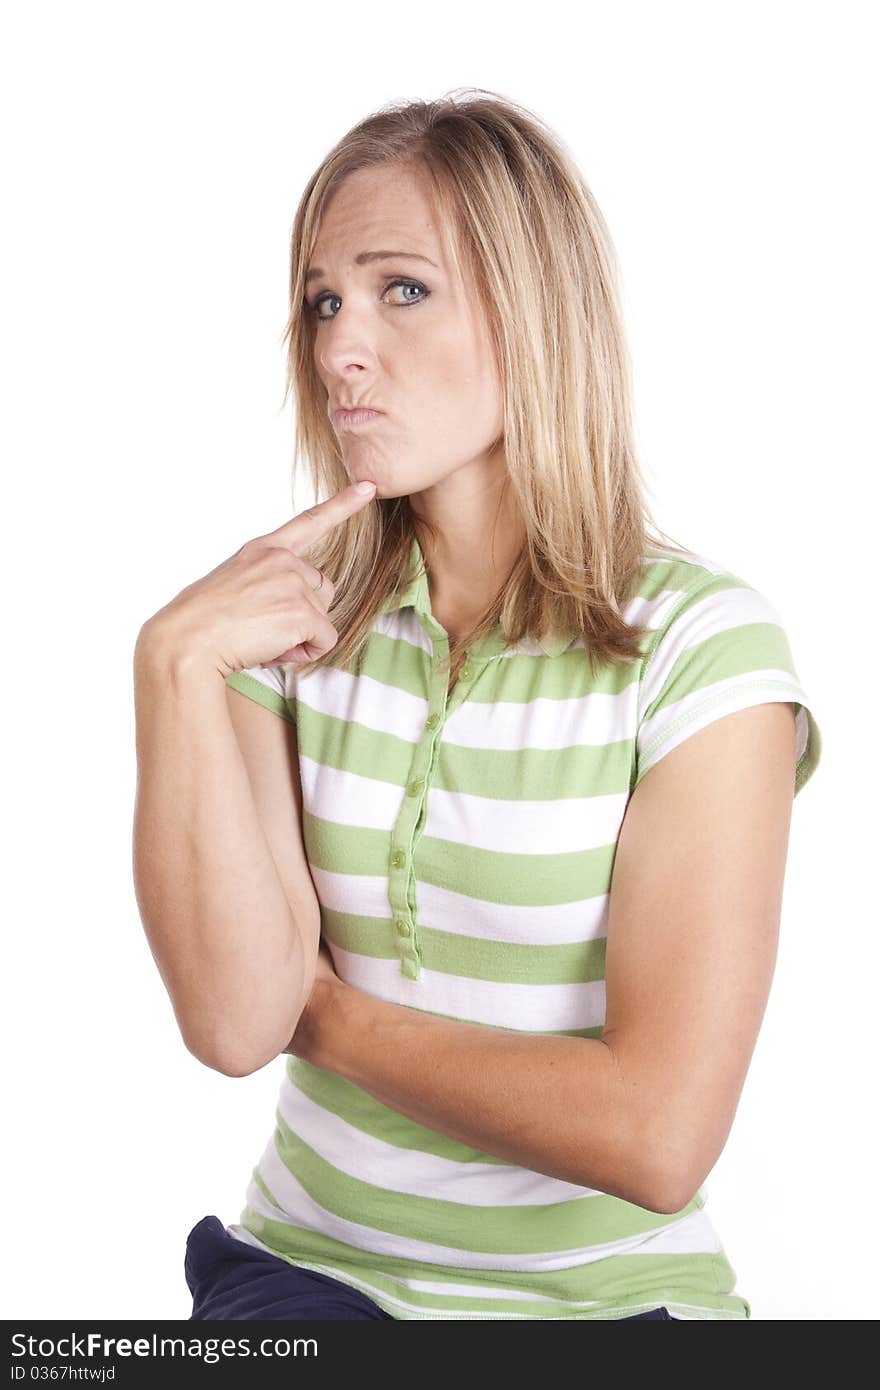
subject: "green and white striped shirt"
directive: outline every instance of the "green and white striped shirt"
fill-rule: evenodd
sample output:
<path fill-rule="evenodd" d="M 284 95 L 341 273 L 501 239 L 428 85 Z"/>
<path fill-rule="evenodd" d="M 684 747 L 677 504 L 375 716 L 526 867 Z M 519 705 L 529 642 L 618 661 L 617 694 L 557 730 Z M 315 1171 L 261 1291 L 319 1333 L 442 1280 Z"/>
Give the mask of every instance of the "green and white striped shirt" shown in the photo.
<path fill-rule="evenodd" d="M 796 795 L 817 766 L 821 740 L 778 613 L 754 587 L 702 556 L 648 546 L 638 589 L 623 614 L 651 628 L 640 661 L 590 672 L 580 639 L 523 643 L 504 653 L 499 629 L 471 648 L 450 694 L 442 667 L 449 636 L 432 615 L 422 551 L 412 543 L 421 573 L 377 617 L 355 674 L 327 666 L 302 679 L 293 664 L 232 673 L 226 683 L 296 725 L 302 786 L 304 843 L 321 910 L 322 931 L 341 979 L 372 996 L 447 1018 L 528 1033 L 602 1037 L 608 897 L 616 845 L 629 796 L 647 770 L 688 736 L 728 713 L 763 702 L 795 701 L 797 742 Z M 705 1210 L 705 1187 L 675 1215 L 652 1212 L 616 1197 L 520 1167 L 415 1122 L 338 1075 L 288 1055 L 272 1135 L 250 1179 L 243 1210 L 230 1235 L 361 1290 L 396 1319 L 619 1318 L 665 1305 L 676 1319 L 749 1318 L 752 1312 Z"/>

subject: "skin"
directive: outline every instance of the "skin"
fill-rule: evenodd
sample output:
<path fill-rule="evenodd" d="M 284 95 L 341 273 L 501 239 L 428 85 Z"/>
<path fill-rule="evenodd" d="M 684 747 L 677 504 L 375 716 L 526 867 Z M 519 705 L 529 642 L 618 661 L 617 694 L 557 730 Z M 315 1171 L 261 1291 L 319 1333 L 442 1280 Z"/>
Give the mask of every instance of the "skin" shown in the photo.
<path fill-rule="evenodd" d="M 433 613 L 453 636 L 485 610 L 520 555 L 525 535 L 507 480 L 503 443 L 502 394 L 485 314 L 473 291 L 457 277 L 447 256 L 424 177 L 415 165 L 362 169 L 349 176 L 326 207 L 309 266 L 325 272 L 305 286 L 308 305 L 329 294 L 311 316 L 314 365 L 328 393 L 328 414 L 339 405 L 355 402 L 386 412 L 380 420 L 361 430 L 336 429 L 350 480 L 374 480 L 379 498 L 408 495 L 415 517 L 427 519 L 438 533 L 437 543 L 416 523 L 425 557 Z M 356 266 L 357 253 L 382 249 L 412 252 L 428 257 L 435 265 L 400 257 Z M 399 276 L 420 283 L 424 290 L 387 285 Z"/>

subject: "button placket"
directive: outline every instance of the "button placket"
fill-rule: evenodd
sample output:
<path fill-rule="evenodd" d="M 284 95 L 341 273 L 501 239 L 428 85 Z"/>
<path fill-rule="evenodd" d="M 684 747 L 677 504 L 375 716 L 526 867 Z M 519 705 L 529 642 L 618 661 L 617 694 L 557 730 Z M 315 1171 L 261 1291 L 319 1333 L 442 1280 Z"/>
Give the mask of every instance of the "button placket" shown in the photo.
<path fill-rule="evenodd" d="M 449 636 L 430 614 L 421 613 L 419 618 L 431 638 L 432 654 L 427 715 L 422 736 L 418 742 L 393 833 L 389 875 L 389 901 L 392 912 L 393 942 L 401 963 L 401 974 L 418 981 L 421 971 L 421 958 L 417 937 L 417 900 L 415 874 L 413 863 L 414 853 L 426 821 L 427 800 L 439 745 L 446 721 L 468 695 L 489 654 L 478 656 L 468 652 L 452 691 L 448 689 Z"/>
<path fill-rule="evenodd" d="M 422 735 L 415 749 L 412 764 L 392 836 L 389 877 L 389 900 L 393 916 L 393 939 L 403 975 L 417 981 L 421 972 L 421 961 L 417 937 L 417 899 L 413 856 L 426 819 L 426 806 L 432 769 L 448 706 L 448 685 L 445 669 L 449 646 L 448 634 L 430 615 L 421 615 L 433 642 L 427 716 Z"/>
<path fill-rule="evenodd" d="M 479 675 L 487 663 L 489 656 L 477 656 L 470 650 L 466 656 L 465 661 L 459 672 L 455 683 L 447 699 L 444 687 L 445 716 L 447 720 L 469 696 Z"/>

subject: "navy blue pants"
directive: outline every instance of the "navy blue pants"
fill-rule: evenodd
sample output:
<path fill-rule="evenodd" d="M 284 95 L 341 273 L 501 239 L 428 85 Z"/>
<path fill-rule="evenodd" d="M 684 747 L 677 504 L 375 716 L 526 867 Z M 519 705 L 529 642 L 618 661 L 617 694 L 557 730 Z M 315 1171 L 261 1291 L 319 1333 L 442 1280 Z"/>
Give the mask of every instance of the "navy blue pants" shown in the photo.
<path fill-rule="evenodd" d="M 392 1316 L 356 1289 L 321 1273 L 296 1266 L 230 1235 L 216 1215 L 206 1215 L 190 1232 L 186 1244 L 185 1275 L 194 1302 L 190 1320 L 264 1319 L 269 1320 L 293 1319 L 346 1320 L 360 1319 L 393 1320 Z M 623 1320 L 674 1320 L 664 1306 Z"/>

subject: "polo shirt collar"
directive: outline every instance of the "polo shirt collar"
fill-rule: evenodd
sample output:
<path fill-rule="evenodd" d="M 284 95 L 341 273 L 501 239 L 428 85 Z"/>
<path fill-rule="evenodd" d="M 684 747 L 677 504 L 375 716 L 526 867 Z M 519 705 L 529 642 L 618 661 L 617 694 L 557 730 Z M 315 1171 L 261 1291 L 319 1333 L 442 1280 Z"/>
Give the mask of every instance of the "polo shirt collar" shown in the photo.
<path fill-rule="evenodd" d="M 385 613 L 411 606 L 428 627 L 439 627 L 432 613 L 427 575 L 422 551 L 418 539 L 413 537 L 411 549 L 411 564 L 417 568 L 415 576 L 402 593 L 390 596 L 381 607 L 380 612 Z M 538 643 L 542 651 L 553 658 L 566 650 L 574 639 L 574 634 L 563 632 L 554 632 Z M 501 636 L 501 625 L 499 621 L 493 632 L 478 645 L 476 654 L 491 655 L 500 653 L 504 646 Z"/>

